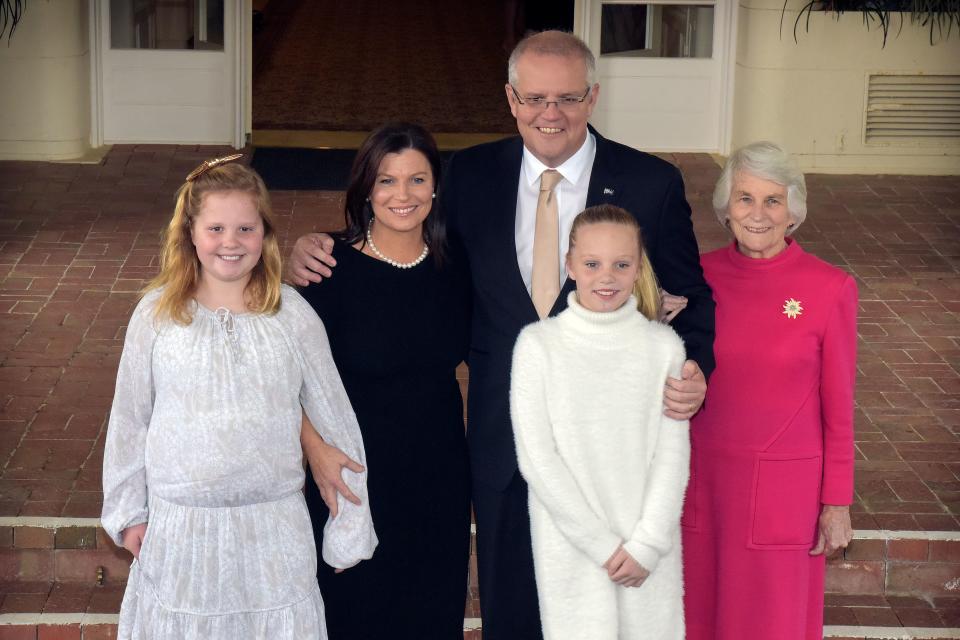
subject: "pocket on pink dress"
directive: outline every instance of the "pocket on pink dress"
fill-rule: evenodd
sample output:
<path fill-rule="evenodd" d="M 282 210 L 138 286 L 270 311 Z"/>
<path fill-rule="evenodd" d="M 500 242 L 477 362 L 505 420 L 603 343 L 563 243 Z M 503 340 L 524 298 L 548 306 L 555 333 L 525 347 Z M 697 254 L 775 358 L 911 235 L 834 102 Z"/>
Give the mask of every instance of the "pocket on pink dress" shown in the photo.
<path fill-rule="evenodd" d="M 820 488 L 822 473 L 821 455 L 803 456 L 776 454 L 760 454 L 756 461 L 752 491 L 748 547 L 756 549 L 810 549 L 815 541 L 818 515 L 820 510 Z"/>

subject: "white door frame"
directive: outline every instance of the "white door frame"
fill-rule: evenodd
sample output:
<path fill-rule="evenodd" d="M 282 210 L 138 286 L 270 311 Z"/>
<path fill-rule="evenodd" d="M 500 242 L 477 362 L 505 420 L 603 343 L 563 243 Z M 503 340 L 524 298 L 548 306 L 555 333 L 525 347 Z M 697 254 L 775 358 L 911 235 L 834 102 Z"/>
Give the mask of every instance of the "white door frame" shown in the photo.
<path fill-rule="evenodd" d="M 252 78 L 253 62 L 252 58 L 253 38 L 253 0 L 240 0 L 241 8 L 238 17 L 237 43 L 236 78 L 236 86 L 239 93 L 236 102 L 237 108 L 234 147 L 240 149 L 249 142 L 252 135 Z"/>
<path fill-rule="evenodd" d="M 91 121 L 90 134 L 90 147 L 95 148 L 103 146 L 103 117 L 101 105 L 102 87 L 102 54 L 101 39 L 105 36 L 100 27 L 101 0 L 94 0 L 88 4 L 88 22 L 91 63 L 90 68 L 90 117 Z"/>
<path fill-rule="evenodd" d="M 722 10 L 714 13 L 719 18 L 714 25 L 715 33 L 725 34 L 720 49 L 715 51 L 718 60 L 721 77 L 719 83 L 722 93 L 718 102 L 720 110 L 718 121 L 717 153 L 727 155 L 731 152 L 735 79 L 737 32 L 739 2 L 732 0 L 717 0 L 716 6 L 725 5 Z M 588 43 L 591 26 L 591 5 L 601 0 L 575 0 L 574 17 L 574 33 Z M 637 4 L 641 2 L 648 4 L 704 4 L 696 0 L 602 0 L 606 4 Z M 599 51 L 594 51 L 594 55 L 599 59 Z M 715 36 L 714 43 L 719 40 Z"/>
<path fill-rule="evenodd" d="M 229 2 L 235 2 L 239 5 L 234 13 L 234 31 L 236 43 L 233 62 L 234 82 L 234 124 L 231 144 L 238 149 L 246 145 L 252 93 L 252 0 L 225 0 Z M 102 54 L 104 41 L 109 36 L 102 30 L 102 18 L 109 9 L 108 0 L 92 0 L 88 5 L 88 22 L 91 57 L 90 92 L 91 99 L 90 108 L 90 146 L 96 148 L 104 145 L 103 99 L 103 59 Z"/>
<path fill-rule="evenodd" d="M 719 140 L 719 153 L 724 156 L 729 156 L 732 151 L 734 98 L 735 94 L 735 75 L 737 55 L 737 48 L 739 5 L 739 1 L 732 1 L 731 5 L 727 11 L 725 24 L 718 25 L 720 29 L 724 29 L 727 34 L 725 49 L 722 53 L 721 66 L 722 78 L 721 85 L 724 89 L 724 94 L 720 102 L 721 106 Z"/>

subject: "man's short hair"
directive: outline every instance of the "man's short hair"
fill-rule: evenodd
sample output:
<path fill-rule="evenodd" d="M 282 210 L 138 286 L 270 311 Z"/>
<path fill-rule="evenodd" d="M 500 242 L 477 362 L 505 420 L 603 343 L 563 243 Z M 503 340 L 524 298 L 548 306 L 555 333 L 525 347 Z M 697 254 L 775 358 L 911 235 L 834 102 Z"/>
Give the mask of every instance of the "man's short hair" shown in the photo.
<path fill-rule="evenodd" d="M 571 33 L 557 30 L 549 30 L 536 33 L 523 38 L 512 51 L 508 61 L 508 82 L 515 87 L 518 81 L 517 72 L 517 64 L 520 57 L 525 53 L 530 52 L 542 55 L 554 55 L 564 57 L 576 57 L 581 59 L 586 67 L 588 85 L 592 87 L 595 83 L 596 63 L 593 53 L 584 41 Z"/>

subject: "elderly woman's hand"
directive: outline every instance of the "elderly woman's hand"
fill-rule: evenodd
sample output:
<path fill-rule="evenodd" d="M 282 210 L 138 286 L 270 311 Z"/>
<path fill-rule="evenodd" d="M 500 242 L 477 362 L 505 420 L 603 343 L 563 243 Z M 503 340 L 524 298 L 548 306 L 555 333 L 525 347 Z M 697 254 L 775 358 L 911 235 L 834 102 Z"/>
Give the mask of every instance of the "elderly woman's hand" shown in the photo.
<path fill-rule="evenodd" d="M 659 321 L 663 323 L 669 323 L 681 311 L 686 308 L 688 300 L 686 297 L 673 295 L 661 288 L 660 290 L 661 302 Z"/>
<path fill-rule="evenodd" d="M 818 524 L 819 535 L 817 545 L 810 551 L 810 555 L 818 555 L 823 554 L 830 556 L 839 549 L 847 547 L 853 536 L 850 515 L 848 506 L 823 505 Z"/>

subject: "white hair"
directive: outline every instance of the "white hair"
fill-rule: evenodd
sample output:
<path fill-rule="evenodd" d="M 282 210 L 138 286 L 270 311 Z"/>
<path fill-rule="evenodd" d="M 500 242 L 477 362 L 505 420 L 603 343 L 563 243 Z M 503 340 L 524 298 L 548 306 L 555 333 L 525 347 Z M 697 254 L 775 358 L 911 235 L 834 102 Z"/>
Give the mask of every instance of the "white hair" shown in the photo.
<path fill-rule="evenodd" d="M 521 56 L 528 52 L 543 55 L 554 55 L 564 57 L 579 57 L 584 63 L 586 68 L 588 87 L 595 85 L 596 63 L 593 53 L 584 41 L 571 33 L 555 30 L 549 30 L 533 34 L 524 38 L 515 46 L 508 60 L 508 82 L 515 87 L 518 82 L 517 65 Z"/>
<path fill-rule="evenodd" d="M 788 235 L 797 229 L 805 219 L 807 211 L 807 193 L 804 176 L 788 153 L 774 143 L 766 141 L 760 141 L 742 147 L 733 152 L 726 163 L 716 185 L 713 196 L 713 205 L 716 216 L 722 225 L 726 226 L 730 199 L 733 187 L 737 174 L 744 173 L 782 185 L 787 188 L 787 207 L 793 223 L 786 231 Z"/>

